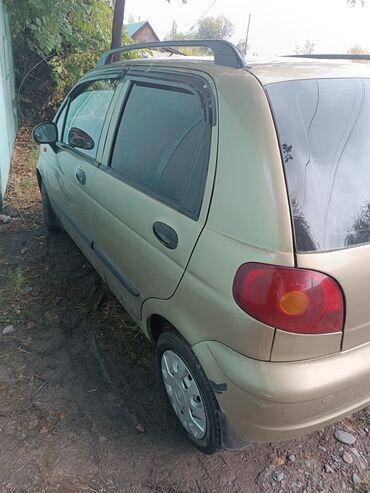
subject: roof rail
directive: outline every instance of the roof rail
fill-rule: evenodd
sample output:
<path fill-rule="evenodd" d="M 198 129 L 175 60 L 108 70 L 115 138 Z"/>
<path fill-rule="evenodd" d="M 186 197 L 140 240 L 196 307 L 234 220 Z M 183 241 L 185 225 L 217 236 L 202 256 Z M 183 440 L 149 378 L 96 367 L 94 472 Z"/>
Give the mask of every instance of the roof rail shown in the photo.
<path fill-rule="evenodd" d="M 365 60 L 370 61 L 370 53 L 369 55 L 361 54 L 305 54 L 299 55 L 296 54 L 292 55 L 282 55 L 285 57 L 305 58 L 318 59 L 328 59 L 339 60 L 341 59 L 346 60 Z"/>
<path fill-rule="evenodd" d="M 206 47 L 212 50 L 214 57 L 214 61 L 216 65 L 221 65 L 239 69 L 239 68 L 248 67 L 246 61 L 241 51 L 236 46 L 229 42 L 224 40 L 174 40 L 172 41 L 168 41 L 152 42 L 139 44 L 127 45 L 121 48 L 106 51 L 100 58 L 97 63 L 97 67 L 103 66 L 111 63 L 112 55 L 136 50 L 151 49 L 159 49 L 181 47 Z"/>

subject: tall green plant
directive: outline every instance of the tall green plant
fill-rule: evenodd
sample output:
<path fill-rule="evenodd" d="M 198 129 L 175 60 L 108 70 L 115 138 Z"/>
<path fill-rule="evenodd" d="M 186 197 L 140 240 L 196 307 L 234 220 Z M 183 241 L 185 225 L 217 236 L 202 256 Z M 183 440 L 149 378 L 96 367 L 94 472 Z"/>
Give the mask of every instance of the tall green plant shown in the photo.
<path fill-rule="evenodd" d="M 94 66 L 102 51 L 109 49 L 113 14 L 109 0 L 43 0 L 5 0 L 9 12 L 13 43 L 17 83 L 21 88 L 19 99 L 22 114 L 27 118 L 40 118 L 51 115 L 68 90 L 81 75 Z M 131 40 L 125 33 L 122 40 L 123 44 L 129 44 Z"/>
<path fill-rule="evenodd" d="M 47 0 L 5 0 L 9 13 L 13 37 L 16 41 L 21 37 L 25 38 L 26 44 L 41 56 L 46 56 L 53 52 L 60 53 L 66 48 L 80 47 L 81 43 L 92 42 L 94 47 L 98 47 L 107 42 L 107 34 L 110 35 L 110 30 L 112 15 L 111 8 L 105 0 L 55 0 L 51 2 Z"/>

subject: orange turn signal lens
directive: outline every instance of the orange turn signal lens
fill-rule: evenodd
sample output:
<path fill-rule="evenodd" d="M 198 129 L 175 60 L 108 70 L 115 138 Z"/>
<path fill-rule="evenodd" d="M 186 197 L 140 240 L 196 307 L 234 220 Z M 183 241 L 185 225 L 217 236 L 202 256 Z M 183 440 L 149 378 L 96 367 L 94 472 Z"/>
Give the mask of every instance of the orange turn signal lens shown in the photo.
<path fill-rule="evenodd" d="M 308 306 L 308 299 L 305 293 L 298 291 L 290 291 L 283 295 L 279 302 L 279 307 L 282 312 L 286 315 L 291 316 L 296 316 L 301 315 L 307 310 Z"/>

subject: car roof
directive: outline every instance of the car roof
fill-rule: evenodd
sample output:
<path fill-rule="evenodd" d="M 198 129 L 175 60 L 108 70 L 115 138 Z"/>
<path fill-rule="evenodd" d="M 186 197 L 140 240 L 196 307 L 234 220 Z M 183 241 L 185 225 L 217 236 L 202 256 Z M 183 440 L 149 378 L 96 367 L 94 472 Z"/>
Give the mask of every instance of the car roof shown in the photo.
<path fill-rule="evenodd" d="M 164 57 L 133 59 L 108 64 L 88 72 L 90 76 L 94 73 L 110 72 L 115 69 L 124 68 L 128 65 L 132 66 L 137 66 L 166 67 L 185 69 L 191 68 L 204 71 L 215 77 L 227 72 L 227 74 L 234 73 L 234 76 L 243 71 L 247 70 L 258 78 L 262 85 L 285 81 L 311 79 L 344 78 L 370 78 L 370 63 L 348 60 L 303 58 L 295 57 L 279 57 L 269 60 L 264 60 L 252 57 L 248 61 L 248 66 L 245 68 L 237 69 L 215 64 L 212 57 L 199 57 L 181 56 L 173 55 L 175 56 Z"/>
<path fill-rule="evenodd" d="M 249 69 L 264 85 L 277 82 L 292 80 L 334 78 L 370 78 L 370 63 L 347 60 L 322 59 L 287 57 L 280 57 L 268 62 L 264 61 L 251 61 Z"/>

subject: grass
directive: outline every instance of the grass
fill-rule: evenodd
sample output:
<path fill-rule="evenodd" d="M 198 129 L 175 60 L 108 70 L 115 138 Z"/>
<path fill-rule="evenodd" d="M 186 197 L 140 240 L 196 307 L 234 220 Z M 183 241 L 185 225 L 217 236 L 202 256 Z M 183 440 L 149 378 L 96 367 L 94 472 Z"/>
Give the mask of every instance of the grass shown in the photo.
<path fill-rule="evenodd" d="M 21 290 L 26 286 L 26 279 L 22 268 L 16 267 L 18 268 L 5 279 L 1 277 L 0 302 L 0 329 L 10 324 L 17 325 L 21 324 L 23 319 L 22 314 L 24 307 L 22 304 Z"/>
<path fill-rule="evenodd" d="M 364 479 L 359 483 L 356 486 L 356 491 L 359 493 L 370 493 L 370 472 L 368 472 Z"/>
<path fill-rule="evenodd" d="M 31 138 L 30 129 L 24 128 L 19 131 L 16 142 L 13 154 L 10 179 L 5 201 L 5 205 L 10 205 L 20 210 L 29 208 L 40 204 L 40 197 L 36 175 L 36 169 L 39 153 L 39 147 L 34 144 Z"/>
<path fill-rule="evenodd" d="M 24 288 L 25 284 L 25 278 L 22 269 L 19 267 L 18 267 L 15 272 L 13 281 L 14 289 L 17 293 L 21 293 L 19 292 Z"/>
<path fill-rule="evenodd" d="M 1 329 L 10 324 L 17 325 L 21 322 L 22 318 L 21 314 L 21 310 L 19 304 L 15 299 L 11 292 L 3 289 L 0 293 L 0 329 Z"/>
<path fill-rule="evenodd" d="M 152 350 L 152 346 L 148 340 L 116 299 L 109 294 L 104 296 L 98 307 L 86 304 L 79 304 L 79 310 L 82 315 L 88 319 L 92 320 L 99 325 L 98 335 L 98 339 L 102 342 L 109 339 L 109 346 L 115 348 L 116 352 L 123 354 L 132 362 L 140 366 L 145 367 L 152 364 L 148 357 Z"/>
<path fill-rule="evenodd" d="M 35 147 L 36 148 L 33 147 L 29 149 L 28 160 L 26 157 L 25 165 L 32 169 L 33 170 L 35 169 L 38 161 L 39 153 L 39 149 Z"/>
<path fill-rule="evenodd" d="M 36 169 L 39 153 L 39 147 L 33 143 L 30 129 L 25 128 L 21 128 L 17 136 L 13 153 L 11 168 L 10 177 L 4 202 L 4 213 L 14 217 L 19 216 L 20 221 L 12 223 L 12 229 L 18 229 L 22 228 L 29 229 L 33 229 L 37 227 L 41 224 L 41 200 L 36 173 Z"/>

